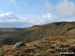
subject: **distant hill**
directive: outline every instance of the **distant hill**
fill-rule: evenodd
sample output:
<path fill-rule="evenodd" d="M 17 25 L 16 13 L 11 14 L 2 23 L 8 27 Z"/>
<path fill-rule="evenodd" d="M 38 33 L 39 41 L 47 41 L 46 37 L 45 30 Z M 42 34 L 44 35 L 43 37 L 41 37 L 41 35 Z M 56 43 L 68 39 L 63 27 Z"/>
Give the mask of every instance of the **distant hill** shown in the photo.
<path fill-rule="evenodd" d="M 9 45 L 15 44 L 16 42 L 20 42 L 21 41 L 26 43 L 31 42 L 35 40 L 38 40 L 44 38 L 50 37 L 51 38 L 56 36 L 60 36 L 68 33 L 69 32 L 71 32 L 74 28 L 75 30 L 75 22 L 54 22 L 56 23 L 52 23 L 44 25 L 36 25 L 32 27 L 25 29 L 3 29 L 1 30 L 0 28 L 0 44 Z M 21 33 L 21 31 L 22 31 L 22 32 Z"/>
<path fill-rule="evenodd" d="M 24 28 L 0 28 L 0 32 L 17 32 L 27 30 Z"/>
<path fill-rule="evenodd" d="M 29 43 L 25 43 L 26 45 L 27 46 L 16 47 L 16 49 L 14 45 L 6 45 L 0 46 L 0 52 L 1 50 L 0 55 L 1 56 L 59 56 L 60 52 L 75 52 L 75 29 L 74 25 L 75 25 L 74 23 L 51 23 L 53 24 L 50 24 L 46 25 L 40 27 L 44 27 L 43 29 L 45 28 L 46 29 L 45 32 L 47 30 L 48 33 L 49 34 L 44 33 L 47 35 L 43 35 L 46 37 L 40 37 L 39 40 L 36 40 Z M 37 28 L 38 29 L 40 26 L 33 26 L 32 28 L 28 29 L 28 31 L 33 30 L 35 30 L 36 32 L 35 31 L 35 35 L 37 31 L 36 31 Z M 48 31 L 44 26 L 46 26 L 48 29 L 49 26 L 48 25 L 52 25 L 53 28 L 54 25 L 57 25 L 60 27 L 59 29 L 57 26 L 55 26 L 53 30 L 52 28 L 49 28 Z M 64 26 L 63 26 L 61 31 L 59 33 L 59 31 L 61 27 L 59 26 L 61 25 L 64 24 Z M 53 35 L 50 35 L 51 33 L 50 34 L 51 29 L 53 31 L 54 30 L 53 34 L 52 32 Z M 10 39 L 12 38 L 9 38 L 5 41 L 4 39 L 5 42 Z M 55 30 L 57 29 L 58 28 L 58 29 L 59 30 Z M 31 38 L 28 39 L 31 40 Z M 31 33 L 30 31 L 29 33 Z M 30 36 L 32 36 L 31 34 Z M 57 27 L 57 28 L 56 28 L 55 27 Z M 33 32 L 32 33 L 33 35 Z M 38 36 L 39 38 L 39 35 Z M 17 38 L 18 40 L 18 37 Z"/>

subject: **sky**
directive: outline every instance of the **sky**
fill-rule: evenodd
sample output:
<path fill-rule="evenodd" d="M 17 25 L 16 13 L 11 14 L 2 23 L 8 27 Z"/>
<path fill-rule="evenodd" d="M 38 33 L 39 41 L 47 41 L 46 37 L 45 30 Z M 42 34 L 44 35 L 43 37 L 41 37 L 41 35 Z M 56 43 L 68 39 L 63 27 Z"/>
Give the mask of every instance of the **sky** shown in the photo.
<path fill-rule="evenodd" d="M 70 22 L 75 21 L 75 0 L 0 0 L 0 28 L 23 28 L 30 27 L 34 25 L 40 25 L 56 22 L 65 21 L 69 21 Z"/>

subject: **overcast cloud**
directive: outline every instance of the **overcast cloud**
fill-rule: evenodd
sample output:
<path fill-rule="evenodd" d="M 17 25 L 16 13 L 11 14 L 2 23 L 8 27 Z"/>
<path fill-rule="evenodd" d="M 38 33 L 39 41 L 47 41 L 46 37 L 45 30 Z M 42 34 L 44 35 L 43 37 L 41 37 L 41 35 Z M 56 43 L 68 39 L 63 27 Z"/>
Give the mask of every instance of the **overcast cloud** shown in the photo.
<path fill-rule="evenodd" d="M 56 5 L 55 10 L 58 15 L 65 17 L 70 17 L 75 16 L 75 4 L 72 2 L 70 2 L 67 0 L 62 1 L 64 2 L 60 2 Z"/>
<path fill-rule="evenodd" d="M 62 0 L 56 4 L 56 6 L 51 4 L 49 1 L 50 0 L 44 0 L 44 4 L 46 6 L 44 6 L 47 11 L 49 10 L 50 12 L 52 10 L 53 11 L 58 15 L 56 16 L 67 17 L 71 17 L 75 16 L 75 3 L 71 2 L 68 0 Z M 42 1 L 43 1 L 43 0 L 42 0 Z"/>

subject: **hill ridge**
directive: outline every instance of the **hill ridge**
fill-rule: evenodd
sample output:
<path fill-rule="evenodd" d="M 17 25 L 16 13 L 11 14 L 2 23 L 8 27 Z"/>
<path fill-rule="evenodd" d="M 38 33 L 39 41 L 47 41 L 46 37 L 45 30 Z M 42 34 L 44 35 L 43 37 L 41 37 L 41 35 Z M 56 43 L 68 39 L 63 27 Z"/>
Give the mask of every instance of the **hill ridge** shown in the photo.
<path fill-rule="evenodd" d="M 50 37 L 51 37 L 59 35 L 63 35 L 69 31 L 70 30 L 75 29 L 75 22 L 58 22 L 54 23 L 50 23 L 45 25 L 38 25 L 28 28 L 27 29 L 22 31 L 23 32 L 0 32 L 0 43 L 3 44 L 10 44 L 8 45 L 13 44 L 15 44 L 17 42 L 22 42 L 20 41 L 24 42 L 29 43 L 27 42 L 32 42 L 32 41 L 41 39 L 47 37 L 45 38 Z"/>

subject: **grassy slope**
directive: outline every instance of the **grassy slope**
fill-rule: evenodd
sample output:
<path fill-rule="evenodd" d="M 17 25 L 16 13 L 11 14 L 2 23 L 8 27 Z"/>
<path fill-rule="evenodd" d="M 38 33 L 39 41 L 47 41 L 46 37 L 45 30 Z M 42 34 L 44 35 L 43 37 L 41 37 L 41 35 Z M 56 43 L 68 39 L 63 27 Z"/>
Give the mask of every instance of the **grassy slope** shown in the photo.
<path fill-rule="evenodd" d="M 68 52 L 66 51 L 71 52 L 75 52 L 75 29 L 71 29 L 73 30 L 70 30 L 63 35 L 53 36 L 55 37 L 49 37 L 34 41 L 30 43 L 27 43 L 26 46 L 21 47 L 17 48 L 12 48 L 15 46 L 11 45 L 8 45 L 2 46 L 0 50 L 2 50 L 1 55 L 8 56 L 25 56 L 23 55 L 30 56 L 59 56 L 59 52 Z"/>
<path fill-rule="evenodd" d="M 61 22 L 57 23 L 53 23 L 39 26 L 34 26 L 30 28 L 29 27 L 26 31 L 20 32 L 0 32 L 0 43 L 3 44 L 14 44 L 19 41 L 22 41 L 28 43 L 26 42 L 31 42 L 32 41 L 41 39 L 47 37 L 45 38 L 50 37 L 51 37 L 59 35 L 63 35 L 64 34 L 70 30 L 74 28 L 75 28 L 75 22 Z"/>

